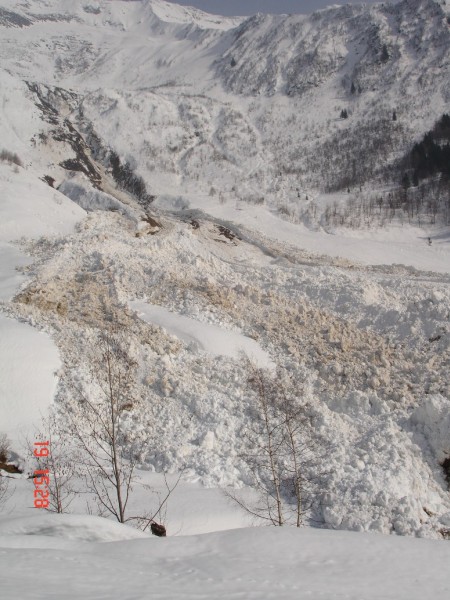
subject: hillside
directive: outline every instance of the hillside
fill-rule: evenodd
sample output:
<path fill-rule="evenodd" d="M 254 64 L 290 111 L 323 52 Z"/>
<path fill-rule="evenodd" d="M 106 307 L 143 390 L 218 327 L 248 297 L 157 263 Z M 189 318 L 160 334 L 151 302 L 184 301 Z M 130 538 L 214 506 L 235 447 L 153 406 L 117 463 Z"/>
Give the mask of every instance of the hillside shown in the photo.
<path fill-rule="evenodd" d="M 0 163 L 0 285 L 2 384 L 0 433 L 8 433 L 18 462 L 32 468 L 19 438 L 32 434 L 38 415 L 52 404 L 66 414 L 79 414 L 78 388 L 98 400 L 102 388 L 92 382 L 98 336 L 113 324 L 126 333 L 128 356 L 137 374 L 130 388 L 134 400 L 125 418 L 127 450 L 142 477 L 149 472 L 183 473 L 183 485 L 249 491 L 255 475 L 245 458 L 250 453 L 255 412 L 243 350 L 302 411 L 302 432 L 313 453 L 304 459 L 306 526 L 445 539 L 450 536 L 449 458 L 450 454 L 450 253 L 448 180 L 432 172 L 425 187 L 401 188 L 407 156 L 450 107 L 450 39 L 448 7 L 432 0 L 405 0 L 394 5 L 332 7 L 307 16 L 218 17 L 158 0 L 72 2 L 68 0 L 0 1 L 0 151 L 6 150 Z M 20 479 L 19 511 L 26 509 L 26 475 Z M 411 214 L 407 207 L 422 193 L 422 204 Z"/>
<path fill-rule="evenodd" d="M 294 217 L 312 212 L 311 201 L 318 192 L 359 187 L 376 179 L 383 190 L 388 182 L 400 183 L 397 163 L 446 111 L 450 100 L 449 27 L 445 7 L 432 0 L 408 0 L 394 5 L 352 6 L 322 10 L 309 16 L 255 16 L 242 21 L 209 16 L 161 1 L 105 2 L 82 6 L 56 1 L 26 5 L 4 2 L 3 33 L 0 51 L 3 69 L 29 82 L 51 86 L 40 90 L 52 107 L 81 132 L 88 144 L 95 144 L 88 132 L 95 132 L 104 144 L 114 149 L 123 160 L 131 159 L 153 194 L 167 194 L 183 192 L 209 193 L 211 186 L 231 199 L 263 202 Z M 59 182 L 64 175 L 53 168 L 48 174 Z M 36 146 L 47 155 L 57 149 Z M 56 85 L 59 89 L 55 97 L 50 93 Z M 339 118 L 345 109 L 348 119 Z"/>

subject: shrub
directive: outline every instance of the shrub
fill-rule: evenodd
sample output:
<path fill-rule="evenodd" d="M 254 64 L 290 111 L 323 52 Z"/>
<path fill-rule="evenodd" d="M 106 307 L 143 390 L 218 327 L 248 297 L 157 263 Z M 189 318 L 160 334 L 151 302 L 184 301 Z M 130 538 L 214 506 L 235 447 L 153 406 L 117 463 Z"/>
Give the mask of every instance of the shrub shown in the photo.
<path fill-rule="evenodd" d="M 23 166 L 22 162 L 18 155 L 15 153 L 10 152 L 4 149 L 0 152 L 0 161 L 5 162 L 7 162 L 11 164 L 14 164 L 21 167 Z"/>
<path fill-rule="evenodd" d="M 9 459 L 10 447 L 10 443 L 6 435 L 7 434 L 0 434 L 0 463 L 7 463 L 8 459 Z"/>
<path fill-rule="evenodd" d="M 390 57 L 388 49 L 386 45 L 387 44 L 383 44 L 381 52 L 381 62 L 384 64 L 388 62 Z"/>

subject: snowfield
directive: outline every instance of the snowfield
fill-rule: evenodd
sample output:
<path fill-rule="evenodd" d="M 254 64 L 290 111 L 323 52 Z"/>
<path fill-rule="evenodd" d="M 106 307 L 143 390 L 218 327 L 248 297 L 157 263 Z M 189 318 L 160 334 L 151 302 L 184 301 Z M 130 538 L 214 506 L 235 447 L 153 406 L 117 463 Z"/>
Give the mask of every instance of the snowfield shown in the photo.
<path fill-rule="evenodd" d="M 18 322 L 0 313 L 0 361 L 2 372 L 0 380 L 0 400 L 1 430 L 18 446 L 31 436 L 36 426 L 45 415 L 55 393 L 57 384 L 55 373 L 60 363 L 57 348 L 48 335 L 35 329 L 28 324 Z M 39 238 L 44 235 L 67 234 L 86 213 L 56 190 L 50 191 L 49 186 L 38 180 L 36 175 L 25 172 L 23 168 L 0 164 L 0 245 L 1 251 L 0 300 L 6 304 L 28 280 L 16 270 L 26 268 L 31 261 L 16 243 L 23 238 Z"/>
<path fill-rule="evenodd" d="M 62 355 L 75 351 L 81 360 L 90 342 L 89 327 L 101 325 L 110 310 L 127 329 L 134 358 L 142 365 L 136 395 L 146 399 L 129 424 L 142 466 L 176 472 L 183 468 L 186 481 L 200 481 L 207 486 L 246 486 L 251 479 L 240 457 L 247 450 L 244 432 L 251 414 L 247 391 L 245 366 L 236 353 L 243 341 L 257 358 L 276 362 L 298 391 L 313 431 L 319 436 L 324 469 L 328 474 L 318 491 L 314 517 L 328 527 L 438 537 L 446 527 L 439 519 L 450 510 L 449 496 L 440 463 L 447 457 L 449 424 L 448 317 L 449 297 L 448 276 L 403 266 L 370 267 L 346 260 L 318 256 L 243 228 L 232 229 L 207 216 L 159 215 L 161 227 L 157 234 L 142 236 L 136 220 L 116 212 L 93 211 L 77 227 L 76 232 L 66 237 L 46 237 L 25 245 L 33 256 L 32 281 L 6 307 L 9 313 L 50 333 Z M 56 394 L 56 402 L 71 394 L 62 375 Z M 152 439 L 149 443 L 141 422 L 149 423 Z M 143 322 L 133 310 L 147 314 Z M 135 298 L 146 298 L 146 303 L 134 303 Z M 443 431 L 436 435 L 437 422 Z"/>
<path fill-rule="evenodd" d="M 32 435 L 36 426 L 45 415 L 55 393 L 57 382 L 55 374 L 59 366 L 59 359 L 57 349 L 49 336 L 38 331 L 26 323 L 21 323 L 0 314 L 0 325 L 2 334 L 0 340 L 0 359 L 2 367 L 2 377 L 0 383 L 0 405 L 2 433 L 6 433 L 10 439 L 14 441 L 17 447 L 24 442 L 26 437 Z"/>
<path fill-rule="evenodd" d="M 364 600 L 420 600 L 431 597 L 436 600 L 445 600 L 450 590 L 450 580 L 447 567 L 450 556 L 449 543 L 386 537 L 376 535 L 310 530 L 253 528 L 181 538 L 153 539 L 139 539 L 136 531 L 117 524 L 101 522 L 98 518 L 56 515 L 51 518 L 37 516 L 33 521 L 5 526 L 0 521 L 0 542 L 3 576 L 2 589 L 8 600 L 26 600 L 41 597 L 57 597 L 63 586 L 68 600 L 86 597 L 95 600 L 106 597 L 130 600 L 138 598 L 183 599 L 213 598 L 226 599 L 232 597 L 259 600 L 277 599 L 290 600 L 311 598 Z"/>
<path fill-rule="evenodd" d="M 25 470 L 22 474 L 1 474 L 0 484 L 9 483 L 5 505 L 0 499 L 0 559 L 5 599 L 82 598 L 181 598 L 438 600 L 449 598 L 450 504 L 448 461 L 450 457 L 450 235 L 446 213 L 432 215 L 431 198 L 418 217 L 390 204 L 393 187 L 383 177 L 449 106 L 449 8 L 432 0 L 405 0 L 394 5 L 335 7 L 309 15 L 226 19 L 159 0 L 29 1 L 0 0 L 0 432 L 11 439 L 11 459 Z M 49 409 L 74 414 L 81 410 L 76 385 L 97 402 L 102 393 L 92 380 L 98 334 L 113 325 L 126 333 L 127 355 L 136 371 L 125 416 L 127 449 L 138 462 L 129 516 L 147 515 L 181 473 L 181 479 L 161 519 L 169 529 L 165 540 L 96 516 L 95 501 L 79 473 L 71 515 L 48 514 L 33 508 L 33 460 L 23 438 L 32 439 Z M 259 528 L 224 492 L 255 501 L 254 474 L 246 458 L 262 440 L 249 436 L 257 418 L 247 355 L 294 401 L 302 417 L 302 435 L 310 447 L 302 464 L 307 510 L 302 528 Z M 357 183 L 342 185 L 350 169 Z M 338 117 L 343 106 L 349 109 L 348 119 Z"/>

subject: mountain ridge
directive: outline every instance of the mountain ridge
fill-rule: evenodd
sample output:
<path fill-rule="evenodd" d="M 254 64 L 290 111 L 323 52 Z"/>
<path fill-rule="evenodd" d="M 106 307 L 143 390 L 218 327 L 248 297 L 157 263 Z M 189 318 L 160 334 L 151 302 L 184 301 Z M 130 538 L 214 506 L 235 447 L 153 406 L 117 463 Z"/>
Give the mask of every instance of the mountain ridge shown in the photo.
<path fill-rule="evenodd" d="M 18 4 L 24 19 L 34 14 L 64 13 L 65 20 L 38 21 L 28 27 L 4 27 L 0 50 L 3 67 L 16 79 L 48 86 L 54 109 L 88 140 L 101 139 L 102 146 L 111 148 L 123 164 L 131 163 L 151 194 L 175 198 L 183 188 L 190 195 L 195 188 L 207 195 L 211 189 L 233 198 L 265 203 L 288 218 L 318 225 L 329 217 L 312 217 L 317 211 L 316 196 L 322 192 L 356 190 L 370 183 L 382 190 L 386 206 L 390 189 L 401 184 L 406 156 L 446 111 L 450 98 L 450 36 L 447 13 L 435 0 L 407 0 L 391 5 L 329 7 L 309 15 L 257 15 L 236 20 L 216 17 L 212 29 L 208 18 L 164 1 L 98 2 L 76 7 L 64 0 Z M 75 166 L 72 147 L 61 148 L 61 134 L 56 133 L 57 142 L 26 150 L 44 177 L 51 177 L 59 185 L 66 176 L 60 165 Z M 58 88 L 78 99 L 64 107 Z M 13 8 L 12 0 L 2 0 L 7 11 Z M 137 136 L 127 126 L 133 122 Z M 33 139 L 42 134 L 37 126 Z"/>

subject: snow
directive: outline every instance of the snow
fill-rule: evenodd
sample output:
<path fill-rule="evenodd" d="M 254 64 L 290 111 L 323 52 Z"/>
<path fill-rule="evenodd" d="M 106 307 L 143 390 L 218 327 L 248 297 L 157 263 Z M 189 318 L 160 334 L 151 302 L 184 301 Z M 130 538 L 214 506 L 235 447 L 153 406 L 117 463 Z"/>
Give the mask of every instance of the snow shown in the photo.
<path fill-rule="evenodd" d="M 323 231 L 313 231 L 300 223 L 292 223 L 282 219 L 277 215 L 263 207 L 254 206 L 250 208 L 243 205 L 237 207 L 232 204 L 221 204 L 201 195 L 185 195 L 185 208 L 199 209 L 222 220 L 257 231 L 272 239 L 278 240 L 319 255 L 326 255 L 368 265 L 407 265 L 421 270 L 442 273 L 450 273 L 450 235 L 446 227 L 425 229 L 416 227 L 395 225 L 367 230 L 357 230 L 339 229 L 330 233 Z M 164 209 L 166 201 L 161 199 L 156 205 Z M 430 246 L 428 242 L 429 237 L 433 240 Z"/>
<path fill-rule="evenodd" d="M 24 442 L 25 438 L 31 436 L 36 426 L 45 415 L 55 393 L 57 384 L 55 373 L 60 364 L 59 355 L 56 347 L 49 336 L 36 330 L 29 325 L 15 321 L 0 314 L 0 363 L 2 367 L 2 376 L 0 380 L 0 399 L 1 431 L 9 436 L 15 443 Z"/>
<path fill-rule="evenodd" d="M 16 270 L 27 265 L 31 262 L 18 248 L 6 242 L 0 241 L 0 301 L 5 302 L 11 300 L 17 291 L 25 281 L 25 277 Z"/>
<path fill-rule="evenodd" d="M 74 226 L 84 217 L 85 212 L 60 192 L 51 188 L 31 173 L 25 171 L 19 167 L 17 173 L 13 167 L 0 163 L 0 209 L 2 217 L 0 228 L 0 240 L 5 241 L 18 240 L 23 237 L 30 238 L 46 235 L 67 234 L 74 230 Z"/>
<path fill-rule="evenodd" d="M 47 537 L 49 542 L 52 538 L 68 541 L 93 542 L 114 542 L 132 539 L 144 539 L 150 536 L 136 529 L 122 525 L 100 517 L 80 515 L 52 514 L 42 510 L 35 510 L 33 516 L 24 517 L 0 518 L 0 537 L 5 546 L 9 538 L 13 542 L 18 535 L 22 538 L 22 543 L 30 536 L 41 538 L 41 544 Z"/>
<path fill-rule="evenodd" d="M 424 401 L 422 405 L 415 409 L 411 416 L 411 420 L 415 427 L 417 433 L 424 436 L 433 452 L 439 462 L 443 462 L 448 456 L 448 440 L 450 432 L 450 400 L 440 396 L 432 396 Z"/>
<path fill-rule="evenodd" d="M 104 210 L 118 211 L 133 218 L 134 215 L 132 210 L 117 199 L 106 193 L 93 189 L 87 182 L 83 181 L 65 180 L 59 186 L 58 191 L 66 197 L 69 198 L 83 209 L 87 211 Z"/>
<path fill-rule="evenodd" d="M 9 301 L 25 281 L 24 277 L 18 273 L 17 268 L 26 266 L 30 261 L 14 242 L 18 242 L 23 238 L 36 238 L 44 235 L 67 234 L 73 231 L 74 227 L 86 213 L 57 190 L 53 190 L 34 175 L 17 166 L 0 163 L 0 300 Z"/>
<path fill-rule="evenodd" d="M 28 280 L 16 270 L 25 267 L 31 262 L 30 258 L 13 243 L 23 238 L 37 238 L 41 236 L 68 235 L 86 213 L 60 193 L 39 180 L 36 176 L 20 167 L 0 163 L 0 300 L 7 304 Z M 0 379 L 0 398 L 1 432 L 6 433 L 15 444 L 23 443 L 26 437 L 30 437 L 52 401 L 57 385 L 55 374 L 60 364 L 58 349 L 48 334 L 38 331 L 28 324 L 18 322 L 0 313 L 0 361 L 2 372 Z"/>
<path fill-rule="evenodd" d="M 262 360 L 276 360 L 292 377 L 323 444 L 326 502 L 322 510 L 320 496 L 315 517 L 328 527 L 439 538 L 440 518 L 450 511 L 449 497 L 439 464 L 448 438 L 448 422 L 440 416 L 446 409 L 449 385 L 447 335 L 449 292 L 446 276 L 397 266 L 368 267 L 306 252 L 284 241 L 276 242 L 276 231 L 267 237 L 252 228 L 196 213 L 157 214 L 162 226 L 156 235 L 141 235 L 141 227 L 126 214 L 93 209 L 69 236 L 48 237 L 27 245 L 33 255 L 33 283 L 25 296 L 29 304 L 9 303 L 8 312 L 51 333 L 62 356 L 71 351 L 83 358 L 91 327 L 102 327 L 103 301 L 114 309 L 126 325 L 134 358 L 142 367 L 137 392 L 147 403 L 129 426 L 143 467 L 175 473 L 184 468 L 184 483 L 198 486 L 177 517 L 177 509 L 168 517 L 174 532 L 195 533 L 244 525 L 241 520 L 228 514 L 217 495 L 219 487 L 244 488 L 252 481 L 240 457 L 247 452 L 244 430 L 251 425 L 247 375 L 236 349 L 250 343 L 250 351 Z M 215 511 L 199 509 L 202 494 L 210 495 Z M 67 393 L 63 379 L 58 386 L 57 401 Z M 28 417 L 28 407 L 20 403 L 15 414 Z M 47 374 L 57 370 L 59 363 L 48 359 Z M 153 423 L 150 444 L 142 423 Z M 439 448 L 431 442 L 439 424 Z M 43 394 L 49 403 L 53 393 L 47 389 Z M 435 409 L 426 408 L 432 397 Z M 23 373 L 31 368 L 27 359 Z M 134 304 L 135 297 L 147 299 Z"/>
<path fill-rule="evenodd" d="M 198 320 L 171 312 L 163 307 L 151 305 L 141 301 L 135 301 L 130 303 L 131 308 L 137 311 L 139 316 L 148 322 L 161 326 L 187 344 L 192 348 L 197 348 L 214 356 L 226 356 L 238 359 L 243 354 L 260 368 L 272 368 L 274 364 L 267 352 L 265 352 L 257 342 L 237 332 L 227 331 L 217 326 L 202 322 Z"/>
<path fill-rule="evenodd" d="M 331 598 L 401 600 L 446 599 L 450 590 L 450 577 L 447 566 L 450 559 L 449 543 L 386 537 L 377 535 L 307 530 L 254 528 L 182 538 L 138 539 L 134 531 L 119 525 L 100 525 L 94 517 L 62 517 L 55 515 L 50 519 L 36 515 L 34 528 L 30 520 L 18 526 L 14 524 L 3 533 L 0 525 L 0 560 L 3 574 L 2 591 L 9 600 L 32 600 L 41 588 L 47 597 L 57 597 L 63 588 L 67 600 L 83 597 L 93 600 L 104 598 L 128 600 L 147 597 L 171 600 L 178 597 L 187 599 L 244 597 L 256 600 L 283 599 Z M 21 530 L 29 535 L 13 535 Z"/>
<path fill-rule="evenodd" d="M 33 483 L 24 475 L 14 477 L 14 492 L 0 517 L 0 561 L 6 598 L 60 597 L 75 598 L 285 598 L 448 599 L 450 588 L 448 544 L 442 540 L 450 526 L 450 496 L 441 463 L 448 456 L 450 435 L 449 310 L 450 237 L 447 226 L 409 224 L 401 213 L 383 228 L 375 218 L 359 228 L 329 226 L 323 217 L 328 206 L 344 206 L 350 196 L 388 192 L 375 181 L 349 193 L 323 194 L 330 168 L 323 156 L 329 145 L 369 122 L 386 123 L 395 107 L 399 117 L 386 158 L 393 161 L 448 108 L 447 32 L 433 2 L 400 3 L 397 7 L 340 7 L 308 16 L 225 19 L 157 0 L 128 2 L 52 0 L 0 0 L 2 7 L 25 14 L 33 23 L 23 28 L 1 26 L 0 125 L 3 149 L 19 154 L 23 167 L 0 162 L 0 433 L 9 433 L 15 453 L 29 470 L 34 466 L 20 442 L 33 431 L 52 402 L 60 402 L 69 391 L 60 360 L 74 355 L 80 362 L 79 381 L 86 377 L 87 345 L 110 313 L 127 330 L 131 356 L 140 369 L 134 392 L 142 402 L 127 424 L 140 464 L 129 514 L 142 514 L 165 489 L 162 470 L 172 482 L 182 470 L 184 476 L 169 503 L 166 521 L 170 537 L 160 541 L 108 520 L 82 515 L 92 498 L 81 492 L 72 505 L 73 515 L 50 515 L 32 508 Z M 315 440 L 320 445 L 323 474 L 309 524 L 331 530 L 247 528 L 249 520 L 221 491 L 229 487 L 251 497 L 251 477 L 244 461 L 253 414 L 242 350 L 262 367 L 280 366 L 279 385 L 288 385 L 303 406 Z M 145 209 L 115 185 L 107 166 L 98 157 L 111 148 L 141 176 L 157 200 Z M 76 154 L 72 127 L 88 142 L 93 130 L 102 147 L 82 147 L 100 175 L 102 189 L 93 188 L 85 175 L 69 173 L 61 164 Z M 392 64 L 381 68 L 371 46 L 387 41 L 394 49 Z M 60 86 L 52 93 L 42 84 L 41 93 L 58 113 L 44 107 L 24 81 Z M 349 100 L 347 88 L 358 69 L 364 90 Z M 343 105 L 351 107 L 349 120 L 336 117 Z M 423 35 L 428 51 L 412 42 Z M 51 176 L 59 190 L 41 181 Z"/>
<path fill-rule="evenodd" d="M 173 3 L 160 0 L 153 0 L 151 6 L 152 10 L 160 19 L 170 21 L 168 22 L 195 24 L 203 28 L 217 28 L 226 30 L 236 26 L 244 19 L 237 17 L 228 18 L 217 17 L 192 7 L 184 7 Z"/>

